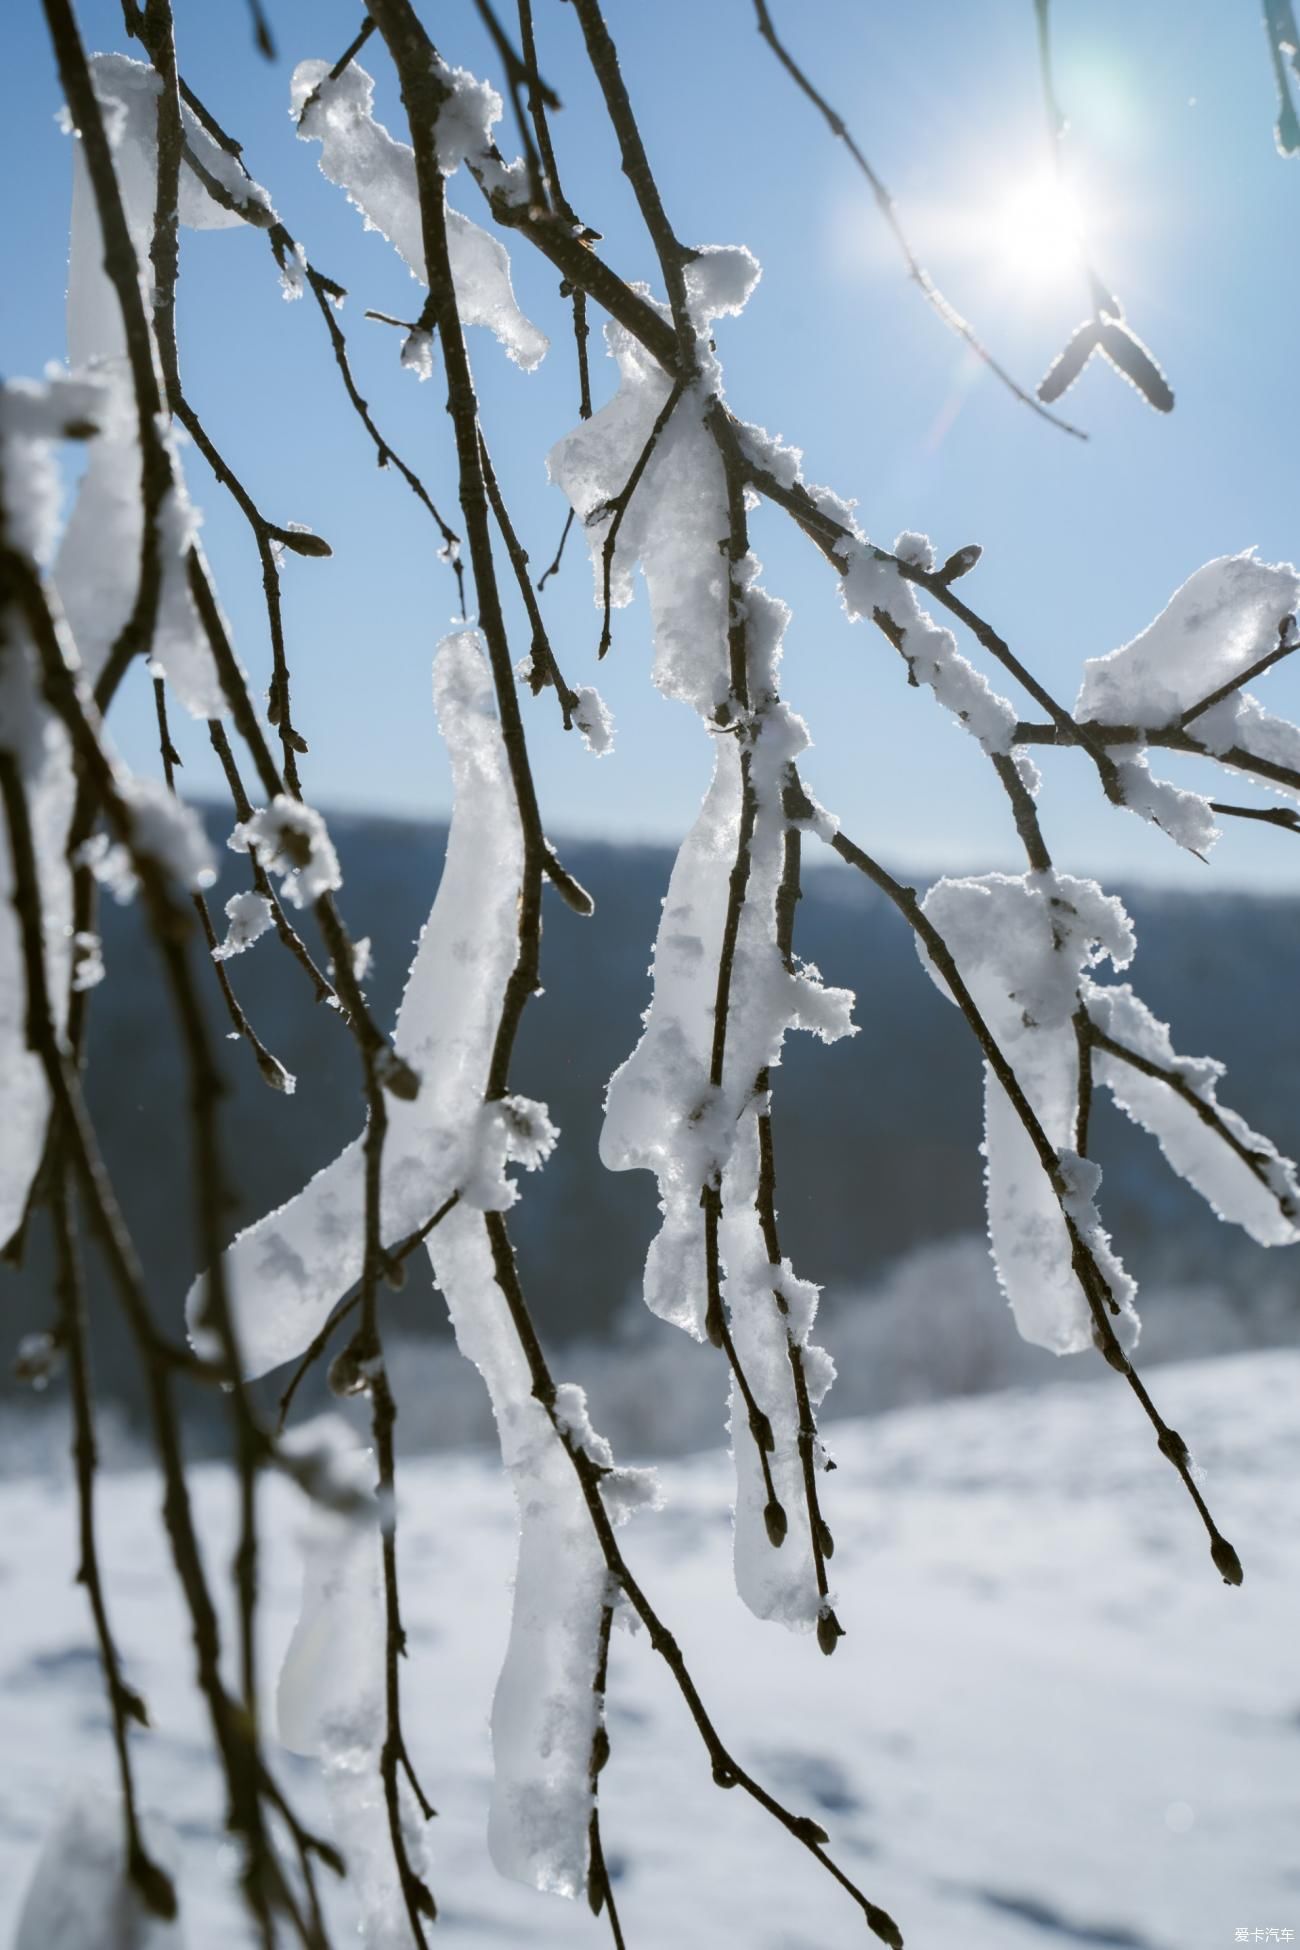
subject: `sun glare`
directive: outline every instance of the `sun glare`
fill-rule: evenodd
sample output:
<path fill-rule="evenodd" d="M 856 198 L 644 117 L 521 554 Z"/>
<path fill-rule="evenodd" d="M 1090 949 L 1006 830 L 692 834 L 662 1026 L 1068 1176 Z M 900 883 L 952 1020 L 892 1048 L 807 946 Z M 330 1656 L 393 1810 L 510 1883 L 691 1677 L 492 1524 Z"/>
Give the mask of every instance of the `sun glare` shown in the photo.
<path fill-rule="evenodd" d="M 993 201 L 987 223 L 987 246 L 990 258 L 1002 273 L 1022 285 L 1039 289 L 1057 288 L 1078 273 L 1081 253 L 1081 214 L 1076 196 L 1049 170 L 1009 188 Z"/>

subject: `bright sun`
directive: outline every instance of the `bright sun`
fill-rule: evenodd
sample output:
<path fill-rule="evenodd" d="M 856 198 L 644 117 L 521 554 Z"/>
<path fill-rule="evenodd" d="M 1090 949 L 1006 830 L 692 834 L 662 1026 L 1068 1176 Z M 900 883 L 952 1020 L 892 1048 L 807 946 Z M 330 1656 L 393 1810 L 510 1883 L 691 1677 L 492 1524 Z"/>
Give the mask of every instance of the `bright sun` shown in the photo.
<path fill-rule="evenodd" d="M 1044 171 L 1005 191 L 992 205 L 984 227 L 990 260 L 1021 286 L 1058 287 L 1079 270 L 1081 251 L 1081 214 L 1077 198 L 1052 171 Z"/>

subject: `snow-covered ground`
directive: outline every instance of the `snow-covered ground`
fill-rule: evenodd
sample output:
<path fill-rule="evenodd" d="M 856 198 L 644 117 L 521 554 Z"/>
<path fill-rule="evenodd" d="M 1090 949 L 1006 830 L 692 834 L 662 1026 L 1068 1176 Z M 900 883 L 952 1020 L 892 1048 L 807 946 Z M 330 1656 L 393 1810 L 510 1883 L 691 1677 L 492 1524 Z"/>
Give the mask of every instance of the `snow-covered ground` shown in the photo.
<path fill-rule="evenodd" d="M 1241 1590 L 1219 1583 L 1193 1510 L 1126 1389 L 1059 1387 L 918 1408 L 831 1429 L 838 1472 L 826 1480 L 839 1614 L 849 1634 L 830 1661 L 807 1639 L 756 1622 L 735 1599 L 730 1566 L 729 1464 L 720 1453 L 662 1468 L 669 1504 L 625 1533 L 627 1556 L 678 1636 L 725 1739 L 788 1802 L 822 1820 L 847 1871 L 899 1919 L 911 1949 L 1012 1950 L 1076 1943 L 1142 1950 L 1218 1950 L 1248 1931 L 1300 1932 L 1300 1352 L 1254 1353 L 1158 1371 L 1156 1399 L 1193 1446 L 1212 1508 L 1246 1565 Z M 602 1945 L 609 1931 L 584 1908 L 501 1882 L 486 1860 L 487 1713 L 506 1638 L 516 1522 L 508 1486 L 477 1453 L 413 1457 L 402 1469 L 401 1549 L 411 1656 L 404 1674 L 410 1739 L 435 1805 L 431 1858 L 442 1946 Z M 718 1792 L 673 1683 L 643 1639 L 617 1633 L 609 1673 L 612 1759 L 602 1778 L 602 1825 L 630 1950 L 832 1950 L 869 1941 L 857 1912 L 804 1852 L 739 1794 Z M 70 1794 L 112 1776 L 106 1720 L 84 1599 L 74 1583 L 73 1509 L 66 1480 L 42 1475 L 0 1487 L 0 1941 L 9 1943 L 47 1826 Z M 153 1479 L 126 1471 L 103 1482 L 105 1548 L 117 1633 L 155 1724 L 134 1742 L 147 1805 L 167 1815 L 180 1853 L 188 1950 L 248 1941 L 230 1885 L 217 1785 L 189 1678 L 188 1634 L 167 1567 Z M 297 1614 L 302 1506 L 278 1480 L 266 1486 L 265 1663 L 272 1678 Z M 228 1478 L 208 1468 L 194 1482 L 214 1570 L 228 1559 L 233 1511 Z M 327 1819 L 313 1764 L 284 1755 L 280 1766 L 302 1809 Z M 337 1941 L 354 1941 L 355 1921 L 340 1893 Z"/>

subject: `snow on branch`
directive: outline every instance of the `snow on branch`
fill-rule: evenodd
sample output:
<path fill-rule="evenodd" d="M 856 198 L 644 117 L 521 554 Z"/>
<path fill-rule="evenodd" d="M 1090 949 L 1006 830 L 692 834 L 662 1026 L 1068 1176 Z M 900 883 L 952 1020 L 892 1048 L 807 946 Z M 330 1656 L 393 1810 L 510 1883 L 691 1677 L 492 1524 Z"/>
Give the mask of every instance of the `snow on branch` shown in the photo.
<path fill-rule="evenodd" d="M 477 633 L 466 630 L 444 639 L 434 662 L 434 697 L 440 727 L 451 754 L 454 798 L 446 862 L 430 918 L 421 936 L 396 1022 L 392 1046 L 419 1079 L 417 1095 L 391 1100 L 384 1159 L 381 1229 L 385 1249 L 415 1233 L 453 1192 L 473 1185 L 476 1203 L 508 1205 L 515 1195 L 502 1167 L 510 1156 L 536 1163 L 538 1149 L 482 1101 L 505 981 L 512 966 L 523 845 L 489 675 Z M 361 1277 L 363 1252 L 364 1155 L 359 1137 L 294 1199 L 238 1235 L 225 1258 L 249 1374 L 260 1374 L 300 1354 L 324 1323 L 335 1303 Z M 192 1329 L 200 1317 L 202 1281 L 192 1289 L 188 1307 Z M 305 820 L 310 809 L 297 807 L 293 819 Z"/>
<path fill-rule="evenodd" d="M 427 282 L 414 151 L 393 136 L 373 114 L 374 79 L 355 61 L 333 79 L 326 61 L 300 61 L 293 74 L 292 97 L 302 140 L 321 142 L 321 171 L 345 191 L 370 228 L 378 229 L 392 244 L 417 279 Z M 508 256 L 501 242 L 455 210 L 447 209 L 447 233 L 457 301 L 463 323 L 488 326 L 514 361 L 529 371 L 541 361 L 550 343 L 520 309 L 514 297 Z M 502 109 L 498 94 L 460 69 L 451 70 L 439 63 L 438 81 L 444 94 L 435 137 L 441 169 L 450 175 L 466 157 L 483 151 Z"/>
<path fill-rule="evenodd" d="M 1266 565 L 1250 550 L 1208 562 L 1184 583 L 1158 617 L 1126 646 L 1087 662 L 1075 708 L 1076 719 L 1133 727 L 1131 748 L 1117 744 L 1114 755 L 1121 774 L 1124 802 L 1191 850 L 1204 853 L 1219 835 L 1207 797 L 1155 779 L 1150 773 L 1142 735 L 1190 728 L 1195 741 L 1213 755 L 1236 749 L 1276 766 L 1300 770 L 1300 728 L 1272 715 L 1239 686 L 1292 647 L 1300 576 L 1290 564 Z"/>
<path fill-rule="evenodd" d="M 1154 1135 L 1172 1169 L 1195 1188 L 1221 1219 L 1240 1225 L 1263 1247 L 1300 1242 L 1300 1195 L 1295 1166 L 1233 1110 L 1218 1104 L 1216 1091 L 1225 1066 L 1211 1058 L 1180 1058 L 1173 1048 L 1167 1026 L 1158 1021 L 1127 984 L 1112 987 L 1086 982 L 1082 992 L 1094 1040 L 1093 1072 L 1133 1121 Z"/>
<path fill-rule="evenodd" d="M 1089 1242 L 1120 1311 L 1115 1326 L 1122 1343 L 1136 1343 L 1135 1287 L 1096 1221 L 1092 1202 L 1096 1189 L 1076 1161 L 1079 1071 L 1074 1015 L 1082 973 L 1106 956 L 1123 968 L 1136 948 L 1131 925 L 1118 900 L 1105 896 L 1094 882 L 1058 875 L 990 876 L 940 881 L 926 894 L 921 910 L 938 930 L 1071 1181 L 1066 1194 L 1081 1201 L 1073 1216 L 1093 1235 Z M 1079 1280 L 1061 1197 L 1048 1178 L 1018 1112 L 986 1063 L 984 1145 L 989 1233 L 997 1273 L 1022 1337 L 1061 1355 L 1094 1346 L 1094 1316 Z M 920 941 L 920 958 L 942 993 L 954 999 Z"/>

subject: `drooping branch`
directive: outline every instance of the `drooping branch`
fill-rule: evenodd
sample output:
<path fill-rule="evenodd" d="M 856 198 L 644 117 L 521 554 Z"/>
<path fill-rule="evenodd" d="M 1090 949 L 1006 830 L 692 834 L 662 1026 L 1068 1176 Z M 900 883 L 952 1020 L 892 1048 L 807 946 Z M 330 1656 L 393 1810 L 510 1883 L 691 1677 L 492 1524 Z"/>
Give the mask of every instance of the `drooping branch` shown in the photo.
<path fill-rule="evenodd" d="M 922 943 L 1018 1116 L 1057 1200 L 1070 1241 L 1076 1275 L 1093 1317 L 1099 1352 L 1127 1381 L 1156 1429 L 1157 1445 L 1177 1471 L 1210 1537 L 1212 1559 L 1227 1584 L 1241 1584 L 1242 1570 L 1237 1553 L 1219 1531 L 1191 1471 L 1189 1453 L 1181 1437 L 1165 1423 L 1114 1332 L 1106 1309 L 1113 1304 L 1107 1283 L 1068 1206 L 1069 1194 L 1059 1158 L 1011 1065 L 1007 1061 L 968 988 L 945 941 L 924 912 L 914 890 L 900 882 L 842 832 L 835 831 L 828 840 L 835 853 L 870 879 L 899 911 Z M 811 818 L 814 811 L 810 801 L 793 796 L 789 808 L 793 817 Z"/>
<path fill-rule="evenodd" d="M 245 1846 L 244 1885 L 261 1943 L 274 1950 L 273 1910 L 277 1904 L 287 1911 L 306 1950 L 320 1950 L 324 1936 L 302 1912 L 283 1875 L 267 1831 L 262 1802 L 266 1775 L 259 1751 L 255 1719 L 229 1697 L 221 1674 L 219 1628 L 203 1565 L 187 1489 L 169 1364 L 158 1352 L 142 1275 L 95 1143 L 75 1067 L 56 1030 L 45 973 L 41 924 L 41 895 L 26 796 L 18 766 L 10 754 L 0 750 L 0 778 L 13 870 L 15 908 L 21 925 L 29 1040 L 42 1063 L 59 1127 L 142 1365 L 151 1427 L 165 1486 L 164 1515 L 177 1573 L 192 1622 L 198 1685 L 207 1705 L 229 1797 L 228 1822 Z M 2 565 L 13 575 L 12 557 Z"/>
<path fill-rule="evenodd" d="M 1217 1107 L 1197 1092 L 1178 1068 L 1156 1061 L 1111 1035 L 1095 1022 L 1090 1022 L 1086 1037 L 1093 1047 L 1164 1085 L 1189 1108 L 1240 1161 L 1277 1205 L 1283 1219 L 1294 1222 L 1300 1214 L 1295 1198 L 1279 1186 L 1270 1172 L 1268 1156 L 1253 1148 L 1239 1136 Z"/>
<path fill-rule="evenodd" d="M 143 1839 L 129 1745 L 129 1723 L 150 1724 L 145 1700 L 123 1678 L 122 1663 L 110 1621 L 97 1541 L 95 1486 L 97 1459 L 84 1285 L 73 1220 L 66 1144 L 56 1129 L 52 1149 L 53 1163 L 50 1208 L 55 1244 L 59 1342 L 68 1359 L 73 1430 L 73 1459 L 77 1490 L 79 1529 L 78 1582 L 85 1588 L 93 1619 L 108 1703 L 121 1794 L 128 1876 L 154 1915 L 174 1917 L 178 1898 L 170 1877 L 149 1854 Z"/>

